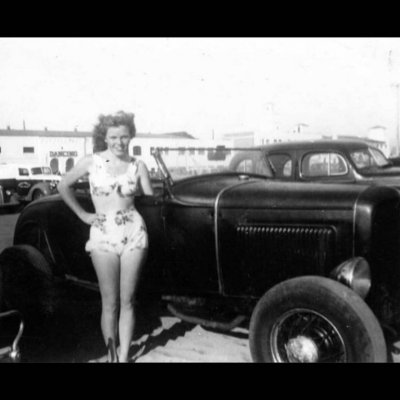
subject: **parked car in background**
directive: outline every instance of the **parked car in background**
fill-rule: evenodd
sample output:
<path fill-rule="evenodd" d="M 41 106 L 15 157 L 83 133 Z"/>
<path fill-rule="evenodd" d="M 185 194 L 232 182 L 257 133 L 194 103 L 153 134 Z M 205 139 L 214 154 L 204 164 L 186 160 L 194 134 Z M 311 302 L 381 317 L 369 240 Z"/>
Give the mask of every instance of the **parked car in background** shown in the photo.
<path fill-rule="evenodd" d="M 231 169 L 238 171 L 260 173 L 272 178 L 289 181 L 306 182 L 341 183 L 349 183 L 381 185 L 387 185 L 400 187 L 400 167 L 396 165 L 390 160 L 378 149 L 361 140 L 317 140 L 313 141 L 286 142 L 257 147 L 260 153 L 244 150 L 236 155 L 231 162 Z"/>
<path fill-rule="evenodd" d="M 53 174 L 50 167 L 33 165 L 11 164 L 0 164 L 0 205 L 3 206 L 29 202 L 37 199 L 57 192 L 57 185 L 62 177 Z"/>
<path fill-rule="evenodd" d="M 393 166 L 400 166 L 400 157 L 389 157 L 389 161 L 391 162 Z"/>
<path fill-rule="evenodd" d="M 400 325 L 400 193 L 396 188 L 385 186 L 291 182 L 268 178 L 259 172 L 231 171 L 229 164 L 241 151 L 230 150 L 229 156 L 220 157 L 220 149 L 175 157 L 171 148 L 166 155 L 162 148 L 153 151 L 163 180 L 155 196 L 139 196 L 135 205 L 147 224 L 150 247 L 139 290 L 139 299 L 157 299 L 166 303 L 169 311 L 182 320 L 223 331 L 231 330 L 238 325 L 248 327 L 250 350 L 255 362 L 386 362 L 392 339 L 397 339 Z M 89 255 L 84 251 L 90 229 L 68 208 L 58 194 L 29 204 L 20 214 L 15 228 L 13 244 L 0 254 L 0 267 L 5 306 L 21 310 L 30 320 L 38 315 L 50 315 L 53 322 L 57 321 L 57 301 L 70 286 L 97 290 L 97 279 Z M 94 212 L 93 205 L 88 194 L 79 191 L 78 200 L 87 211 Z M 254 149 L 254 159 L 261 153 Z"/>

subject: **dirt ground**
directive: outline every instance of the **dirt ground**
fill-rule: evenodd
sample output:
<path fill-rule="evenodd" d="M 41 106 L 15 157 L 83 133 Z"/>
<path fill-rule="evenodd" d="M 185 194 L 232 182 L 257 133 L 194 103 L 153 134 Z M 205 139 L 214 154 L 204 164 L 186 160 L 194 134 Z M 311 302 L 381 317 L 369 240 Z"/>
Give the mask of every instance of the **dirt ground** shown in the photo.
<path fill-rule="evenodd" d="M 189 362 L 218 362 L 247 363 L 251 362 L 248 340 L 248 330 L 241 328 L 237 328 L 228 334 L 224 334 L 205 330 L 200 326 L 185 323 L 170 315 L 164 310 L 141 310 L 137 325 L 137 332 L 132 343 L 131 360 L 140 363 Z M 44 341 L 28 332 L 21 339 L 21 349 L 23 356 L 23 361 L 44 363 L 51 362 L 105 362 L 105 349 L 101 338 L 99 318 L 100 313 L 98 298 L 93 300 L 94 308 L 84 310 L 70 305 L 57 328 Z M 0 252 L 5 248 L 11 245 L 14 229 L 18 214 L 2 214 L 0 218 Z M 75 297 L 75 304 L 80 303 L 76 300 L 81 294 L 77 292 L 69 295 Z"/>
<path fill-rule="evenodd" d="M 139 363 L 190 363 L 207 362 L 214 363 L 218 362 L 227 363 L 250 363 L 251 359 L 248 341 L 248 331 L 243 328 L 238 328 L 228 333 L 223 333 L 207 330 L 200 326 L 183 322 L 163 310 L 164 309 L 141 309 L 138 318 L 136 334 L 132 344 L 131 361 Z M 54 363 L 89 362 L 106 362 L 105 349 L 101 337 L 99 319 L 100 314 L 98 293 L 94 293 L 90 303 L 94 306 L 83 309 L 78 307 L 80 293 L 69 293 L 68 306 L 56 329 L 49 333 L 46 340 L 27 333 L 22 337 L 21 346 L 24 362 Z M 2 214 L 0 218 L 0 252 L 6 247 L 12 245 L 13 233 L 18 214 Z M 392 353 L 394 362 L 400 362 L 400 355 Z M 394 345 L 400 348 L 400 342 Z"/>

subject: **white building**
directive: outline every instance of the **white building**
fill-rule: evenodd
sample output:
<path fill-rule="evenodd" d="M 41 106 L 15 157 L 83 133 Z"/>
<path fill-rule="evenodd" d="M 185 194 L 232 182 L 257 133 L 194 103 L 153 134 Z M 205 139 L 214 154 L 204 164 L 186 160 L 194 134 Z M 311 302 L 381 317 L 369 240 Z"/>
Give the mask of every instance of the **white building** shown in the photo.
<path fill-rule="evenodd" d="M 235 147 L 246 147 L 273 144 L 282 142 L 325 139 L 337 139 L 343 137 L 339 134 L 328 134 L 316 130 L 308 124 L 300 121 L 293 125 L 286 123 L 279 113 L 273 102 L 267 102 L 254 112 L 258 122 L 245 131 L 223 133 L 219 136 L 224 139 L 229 139 L 233 142 Z M 370 128 L 368 131 L 358 135 L 351 136 L 352 139 L 358 138 L 366 141 L 378 148 L 388 157 L 390 150 L 385 127 L 378 125 Z"/>
<path fill-rule="evenodd" d="M 17 130 L 8 129 L 6 130 L 0 130 L 0 163 L 7 163 L 41 164 L 52 167 L 53 172 L 59 172 L 63 173 L 71 168 L 76 162 L 80 158 L 92 152 L 92 143 L 91 134 L 86 132 L 49 131 Z"/>
<path fill-rule="evenodd" d="M 371 142 L 375 143 L 374 145 L 380 149 L 386 156 L 390 156 L 390 151 L 389 144 L 387 140 L 387 136 L 386 132 L 387 128 L 383 126 L 379 125 L 370 128 L 368 132 L 368 138 Z"/>
<path fill-rule="evenodd" d="M 274 125 L 271 131 L 265 130 L 247 131 L 243 132 L 229 133 L 222 134 L 221 137 L 225 140 L 231 140 L 234 147 L 247 147 L 272 144 L 276 143 L 292 141 L 321 139 L 324 137 L 320 133 L 312 132 L 306 124 L 301 123 L 294 125 L 294 126 L 286 132 L 279 130 L 279 127 Z"/>
<path fill-rule="evenodd" d="M 256 142 L 255 133 L 251 131 L 246 131 L 242 132 L 225 133 L 221 135 L 222 140 L 226 141 L 230 141 L 232 143 L 232 147 L 239 147 L 237 148 L 255 146 Z"/>
<path fill-rule="evenodd" d="M 375 126 L 369 129 L 367 133 L 363 135 L 328 135 L 314 131 L 305 123 L 296 124 L 285 132 L 279 132 L 279 129 L 273 129 L 270 131 L 263 130 L 263 131 L 227 133 L 220 136 L 224 139 L 230 139 L 233 143 L 233 147 L 247 147 L 272 144 L 284 142 L 310 140 L 327 139 L 360 139 L 379 149 L 389 158 L 390 148 L 386 136 L 386 128 L 382 126 Z"/>
<path fill-rule="evenodd" d="M 18 163 L 50 166 L 54 173 L 59 172 L 63 174 L 75 165 L 77 160 L 93 152 L 92 132 L 66 131 L 51 131 L 17 130 L 8 129 L 0 131 L 0 163 Z M 177 132 L 163 134 L 137 133 L 136 137 L 130 142 L 130 154 L 145 161 L 149 169 L 158 169 L 150 151 L 155 147 L 183 148 L 206 147 L 213 147 L 221 145 L 231 146 L 231 142 L 222 140 L 217 141 L 197 139 L 185 132 Z M 182 160 L 178 158 L 177 163 L 182 165 Z"/>

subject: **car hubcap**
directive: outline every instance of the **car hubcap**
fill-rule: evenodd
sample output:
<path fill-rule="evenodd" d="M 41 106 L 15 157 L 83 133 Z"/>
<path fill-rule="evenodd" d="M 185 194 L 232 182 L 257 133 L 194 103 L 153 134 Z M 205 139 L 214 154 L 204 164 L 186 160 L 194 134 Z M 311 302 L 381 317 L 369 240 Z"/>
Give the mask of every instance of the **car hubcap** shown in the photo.
<path fill-rule="evenodd" d="M 346 362 L 347 358 L 344 342 L 342 337 L 334 325 L 325 317 L 315 311 L 303 309 L 296 309 L 284 314 L 276 323 L 272 329 L 270 344 L 274 362 L 298 362 L 302 363 L 315 362 Z"/>
<path fill-rule="evenodd" d="M 318 348 L 316 343 L 312 339 L 305 336 L 300 335 L 295 338 L 290 339 L 285 346 L 287 356 L 290 362 L 316 362 L 319 356 L 318 353 Z"/>

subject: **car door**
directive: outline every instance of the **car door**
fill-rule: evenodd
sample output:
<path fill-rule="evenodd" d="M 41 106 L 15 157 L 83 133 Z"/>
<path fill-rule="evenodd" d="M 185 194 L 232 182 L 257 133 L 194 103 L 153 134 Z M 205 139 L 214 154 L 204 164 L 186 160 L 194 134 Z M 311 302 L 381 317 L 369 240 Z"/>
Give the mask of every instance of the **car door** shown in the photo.
<path fill-rule="evenodd" d="M 140 288 L 147 293 L 163 293 L 166 286 L 167 277 L 168 279 L 166 258 L 167 260 L 163 216 L 164 198 L 162 188 L 153 183 L 153 187 L 155 192 L 154 196 L 143 195 L 135 198 L 135 205 L 139 213 L 144 220 L 148 234 L 149 242 L 149 246 L 145 265 L 142 272 Z"/>
<path fill-rule="evenodd" d="M 163 215 L 165 227 L 165 270 L 167 275 L 166 288 L 174 293 L 191 294 L 200 294 L 218 292 L 218 280 L 216 262 L 214 223 L 214 212 L 213 205 L 199 205 L 195 203 L 182 202 L 174 197 L 165 201 L 163 209 Z"/>

